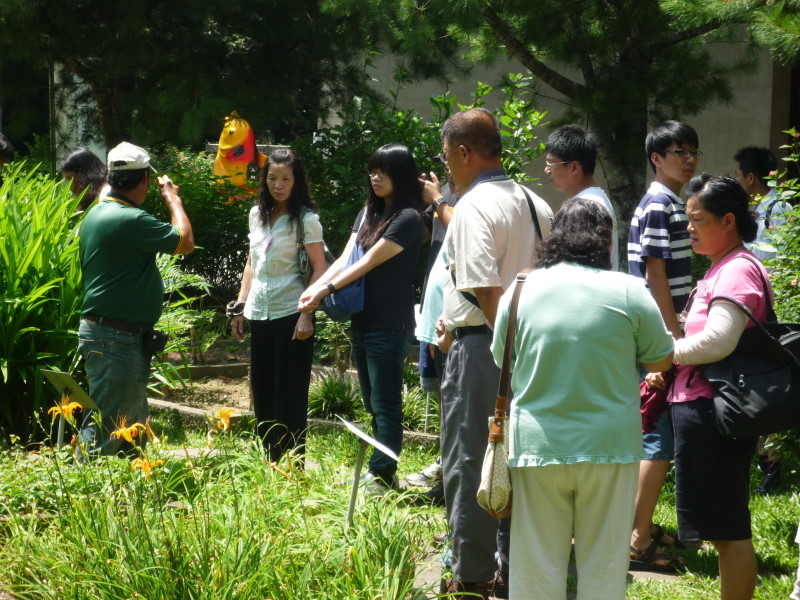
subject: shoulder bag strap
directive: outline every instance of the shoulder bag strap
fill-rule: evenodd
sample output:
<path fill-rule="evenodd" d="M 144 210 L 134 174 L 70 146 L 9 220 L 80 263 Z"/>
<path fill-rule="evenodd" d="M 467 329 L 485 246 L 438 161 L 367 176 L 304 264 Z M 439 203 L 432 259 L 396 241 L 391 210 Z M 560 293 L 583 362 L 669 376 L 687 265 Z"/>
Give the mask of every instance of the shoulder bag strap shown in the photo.
<path fill-rule="evenodd" d="M 514 291 L 510 302 L 500 379 L 497 393 L 494 419 L 490 428 L 489 441 L 503 441 L 504 429 L 504 419 L 507 413 L 508 399 L 510 388 L 510 361 L 515 335 L 515 329 L 519 299 L 523 285 L 531 269 L 527 269 L 517 274 Z"/>
<path fill-rule="evenodd" d="M 521 189 L 528 205 L 537 236 L 536 244 L 540 243 L 543 239 L 543 236 L 537 213 L 532 200 L 525 187 L 517 183 L 516 185 Z M 468 301 L 476 307 L 480 308 L 480 306 L 475 295 L 469 292 L 460 291 L 461 295 Z M 455 286 L 456 280 L 454 272 L 450 270 L 452 280 Z M 529 269 L 522 272 L 527 274 L 530 270 Z"/>
<path fill-rule="evenodd" d="M 542 232 L 535 207 L 531 198 L 524 186 L 517 184 L 522 191 L 527 202 L 532 218 L 536 232 L 537 236 L 539 242 L 543 240 Z"/>
<path fill-rule="evenodd" d="M 296 220 L 296 225 L 297 245 L 298 249 L 304 246 L 304 224 L 303 222 L 304 216 L 309 209 L 307 207 L 303 207 L 300 212 L 299 216 Z"/>
<path fill-rule="evenodd" d="M 765 278 L 760 268 L 757 268 L 762 264 L 756 258 L 748 254 L 743 254 L 738 257 L 744 258 L 755 265 L 760 277 L 767 307 L 767 311 L 766 322 L 776 322 L 777 318 L 769 292 L 769 287 Z M 730 302 L 742 309 L 745 313 L 754 323 L 758 323 L 749 311 L 736 301 L 727 297 L 721 296 L 715 296 L 710 299 L 708 307 L 710 308 L 712 303 L 716 300 L 722 299 Z"/>

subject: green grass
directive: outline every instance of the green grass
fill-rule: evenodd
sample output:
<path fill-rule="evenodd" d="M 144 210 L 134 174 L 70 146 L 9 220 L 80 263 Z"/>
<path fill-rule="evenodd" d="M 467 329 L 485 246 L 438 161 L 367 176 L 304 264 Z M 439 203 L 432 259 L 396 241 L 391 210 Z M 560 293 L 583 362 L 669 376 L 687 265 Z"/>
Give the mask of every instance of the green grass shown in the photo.
<path fill-rule="evenodd" d="M 275 470 L 268 466 L 249 432 L 218 434 L 214 441 L 218 454 L 188 460 L 169 455 L 164 449 L 206 446 L 206 432 L 185 427 L 176 416 L 157 412 L 153 419 L 154 428 L 166 443 L 151 448 L 150 459 L 165 461 L 153 467 L 150 480 L 127 460 L 105 459 L 86 465 L 75 465 L 67 448 L 61 455 L 45 449 L 32 453 L 16 447 L 0 454 L 0 536 L 0 585 L 21 600 L 146 598 L 151 599 L 326 598 L 407 598 L 414 582 L 413 571 L 435 532 L 444 529 L 443 509 L 406 507 L 400 500 L 359 499 L 353 528 L 344 527 L 352 474 L 358 447 L 354 437 L 344 432 L 312 430 L 308 438 L 308 457 L 316 466 L 305 471 L 284 459 Z M 800 514 L 800 498 L 789 484 L 773 496 L 752 497 L 753 527 L 760 574 L 756 595 L 758 599 L 789 598 L 799 553 L 794 538 Z M 687 564 L 687 573 L 669 581 L 631 580 L 627 585 L 626 600 L 670 600 L 719 598 L 717 554 L 680 550 Z M 407 445 L 401 457 L 400 476 L 417 471 L 432 462 L 436 449 Z M 676 530 L 673 480 L 669 476 L 655 518 L 670 531 Z"/>
<path fill-rule="evenodd" d="M 303 471 L 286 459 L 274 469 L 265 463 L 261 451 L 248 435 L 216 437 L 217 454 L 195 459 L 174 458 L 153 447 L 150 459 L 165 461 L 154 466 L 149 480 L 126 459 L 102 459 L 84 466 L 73 463 L 68 449 L 57 455 L 48 450 L 36 455 L 13 449 L 1 457 L 0 498 L 4 515 L 0 553 L 0 582 L 17 599 L 95 598 L 202 599 L 249 598 L 404 598 L 413 590 L 415 566 L 435 531 L 443 528 L 438 511 L 408 507 L 399 499 L 360 498 L 352 528 L 344 526 L 357 443 L 354 437 L 335 432 L 316 434 L 309 434 L 309 454 L 320 467 Z M 414 471 L 432 460 L 430 454 L 417 447 L 403 454 Z"/>

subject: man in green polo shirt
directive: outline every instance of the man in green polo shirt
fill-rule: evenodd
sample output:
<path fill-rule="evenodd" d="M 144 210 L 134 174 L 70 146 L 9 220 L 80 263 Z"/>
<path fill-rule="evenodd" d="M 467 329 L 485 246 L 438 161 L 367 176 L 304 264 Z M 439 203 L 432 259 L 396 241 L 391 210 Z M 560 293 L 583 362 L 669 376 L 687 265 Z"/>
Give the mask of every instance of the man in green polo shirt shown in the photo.
<path fill-rule="evenodd" d="M 127 424 L 144 423 L 149 414 L 146 392 L 152 353 L 143 343 L 161 315 L 164 292 L 163 284 L 155 259 L 157 253 L 184 254 L 194 250 L 193 232 L 176 187 L 167 175 L 157 178 L 159 192 L 171 214 L 171 224 L 160 221 L 141 208 L 151 184 L 151 159 L 145 150 L 124 141 L 108 153 L 108 164 L 110 192 L 85 216 L 80 233 L 80 258 L 82 267 L 84 296 L 81 310 L 82 318 L 79 330 L 79 352 L 85 361 L 90 395 L 99 408 L 102 417 L 99 427 L 91 410 L 86 414 L 81 429 L 81 439 L 92 454 L 115 454 L 129 449 L 121 438 L 109 436 L 111 432 Z"/>

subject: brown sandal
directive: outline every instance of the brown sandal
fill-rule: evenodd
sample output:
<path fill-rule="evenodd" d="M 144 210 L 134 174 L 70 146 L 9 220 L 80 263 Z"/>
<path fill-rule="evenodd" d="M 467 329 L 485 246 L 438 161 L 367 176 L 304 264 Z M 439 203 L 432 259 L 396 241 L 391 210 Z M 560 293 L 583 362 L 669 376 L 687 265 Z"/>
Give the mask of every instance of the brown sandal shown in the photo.
<path fill-rule="evenodd" d="M 657 541 L 661 547 L 667 547 L 677 549 L 685 549 L 686 547 L 678 538 L 677 534 L 668 533 L 658 524 L 653 524 L 651 531 L 651 538 Z M 672 543 L 665 542 L 664 538 L 672 538 Z"/>
<path fill-rule="evenodd" d="M 654 539 L 645 550 L 639 550 L 631 546 L 630 549 L 630 561 L 629 570 L 634 571 L 647 571 L 676 572 L 685 568 L 685 563 L 681 557 L 670 553 L 667 553 L 659 549 L 658 541 Z"/>

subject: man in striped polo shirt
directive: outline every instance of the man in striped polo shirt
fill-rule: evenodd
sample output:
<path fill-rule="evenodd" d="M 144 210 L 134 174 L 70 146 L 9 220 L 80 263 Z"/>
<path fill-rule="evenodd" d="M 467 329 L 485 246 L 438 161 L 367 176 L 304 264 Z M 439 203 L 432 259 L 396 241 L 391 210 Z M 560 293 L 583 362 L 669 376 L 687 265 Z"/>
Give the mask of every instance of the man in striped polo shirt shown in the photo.
<path fill-rule="evenodd" d="M 656 176 L 635 211 L 630 227 L 628 241 L 628 273 L 644 279 L 659 308 L 666 326 L 676 339 L 684 337 L 678 316 L 685 306 L 691 289 L 691 247 L 687 227 L 688 221 L 680 194 L 682 188 L 694 175 L 698 160 L 702 157 L 696 131 L 686 123 L 670 120 L 655 127 L 646 137 L 646 154 Z M 658 546 L 672 546 L 678 541 L 674 536 L 667 535 L 651 521 L 667 473 L 674 455 L 674 443 L 666 411 L 658 421 L 655 431 L 644 435 L 645 459 L 641 463 L 631 544 L 632 568 L 663 570 L 677 566 L 672 556 L 661 551 Z"/>

